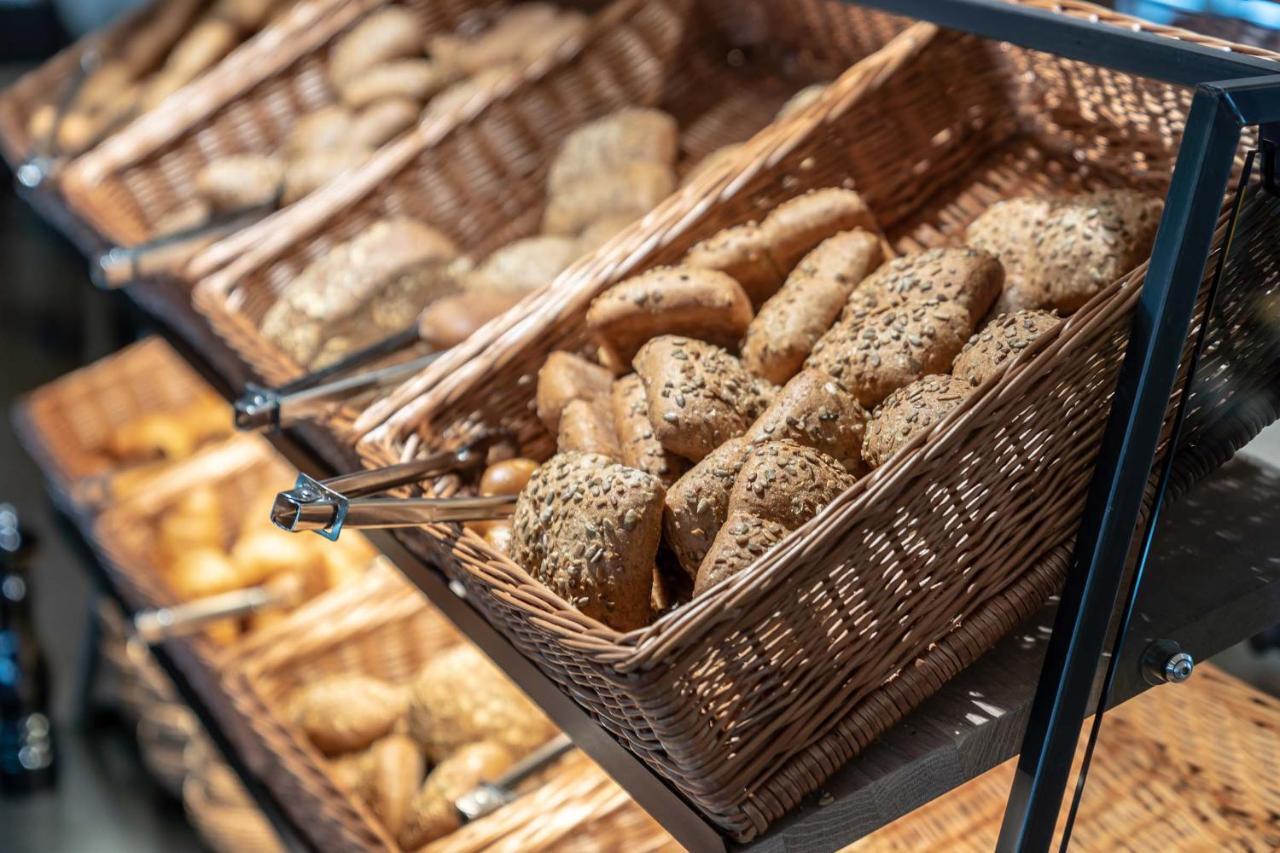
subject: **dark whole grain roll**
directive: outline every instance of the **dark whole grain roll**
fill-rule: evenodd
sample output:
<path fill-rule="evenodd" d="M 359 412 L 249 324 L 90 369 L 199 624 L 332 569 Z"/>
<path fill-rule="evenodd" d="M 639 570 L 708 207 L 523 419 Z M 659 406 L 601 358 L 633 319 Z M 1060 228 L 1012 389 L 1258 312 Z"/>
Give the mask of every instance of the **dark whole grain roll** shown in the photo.
<path fill-rule="evenodd" d="M 832 377 L 817 370 L 804 370 L 786 384 L 766 410 L 747 431 L 746 438 L 753 442 L 787 439 L 819 450 L 837 460 L 847 471 L 856 476 L 866 472 L 861 455 L 868 414 L 849 390 Z"/>
<path fill-rule="evenodd" d="M 926 376 L 890 394 L 874 411 L 867 425 L 863 454 L 865 461 L 874 468 L 886 463 L 895 453 L 915 436 L 931 427 L 963 403 L 972 392 L 972 387 L 966 382 L 950 375 L 939 374 Z"/>
<path fill-rule="evenodd" d="M 664 522 L 667 543 L 680 565 L 691 578 L 695 576 L 728 511 L 728 498 L 751 443 L 745 438 L 734 438 L 724 443 L 683 474 L 668 490 L 665 501 Z"/>
<path fill-rule="evenodd" d="M 1001 371 L 1005 365 L 1038 339 L 1061 322 L 1056 315 L 1049 311 L 1023 310 L 998 316 L 972 337 L 955 359 L 952 370 L 953 375 L 977 387 Z"/>
<path fill-rule="evenodd" d="M 843 316 L 908 305 L 923 300 L 953 301 L 965 308 L 975 326 L 987 313 L 1000 294 L 1004 276 L 1000 262 L 992 255 L 970 247 L 933 249 L 896 258 L 882 265 L 863 280 L 853 291 Z"/>
<path fill-rule="evenodd" d="M 610 400 L 614 424 L 619 444 L 621 463 L 646 472 L 656 477 L 669 487 L 688 467 L 687 461 L 666 450 L 657 438 L 649 418 L 647 398 L 642 380 L 634 373 L 614 381 L 612 386 Z"/>

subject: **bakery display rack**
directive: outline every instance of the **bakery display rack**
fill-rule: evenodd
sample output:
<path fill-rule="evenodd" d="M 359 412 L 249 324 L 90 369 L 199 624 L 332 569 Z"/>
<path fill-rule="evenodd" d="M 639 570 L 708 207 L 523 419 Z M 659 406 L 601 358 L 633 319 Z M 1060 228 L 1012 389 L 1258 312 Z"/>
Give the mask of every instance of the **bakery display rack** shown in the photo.
<path fill-rule="evenodd" d="M 1214 317 L 1252 310 L 1238 305 L 1252 247 L 1279 234 L 1280 67 L 1272 60 L 1141 29 L 1118 27 L 1104 17 L 1066 14 L 1050 3 L 989 0 L 871 0 L 861 5 L 1124 73 L 1194 88 L 1160 230 L 1141 294 L 1074 547 L 1052 551 L 1046 573 L 1065 573 L 1063 593 L 922 702 L 766 829 L 744 834 L 720 826 L 644 761 L 631 744 L 517 647 L 474 601 L 472 592 L 410 543 L 388 531 L 369 531 L 372 542 L 464 635 L 482 649 L 535 703 L 682 845 L 691 850 L 829 850 L 849 844 L 1020 754 L 1000 841 L 1001 849 L 1035 850 L 1047 848 L 1067 783 L 1069 769 L 1117 611 L 1151 638 L 1171 638 L 1199 661 L 1273 625 L 1280 610 L 1280 574 L 1270 557 L 1280 551 L 1280 535 L 1247 508 L 1280 497 L 1274 478 L 1248 458 L 1226 459 L 1280 412 L 1280 398 L 1264 369 L 1245 401 L 1223 411 L 1178 410 L 1170 425 L 1165 405 L 1180 387 L 1185 400 L 1193 382 L 1210 382 L 1183 358 L 1197 308 Z M 180 639 L 155 645 L 155 656 L 289 848 L 323 848 L 304 817 L 278 798 L 244 758 L 237 713 Z M 237 402 L 257 377 L 191 306 L 189 291 L 175 280 L 137 281 L 120 291 L 218 392 Z M 321 423 L 306 421 L 267 431 L 268 440 L 295 467 L 318 481 L 362 466 L 360 455 Z M 1153 686 L 1137 674 L 1147 643 L 1122 631 L 1123 642 L 1102 696 L 1106 706 L 1118 705 Z M 55 489 L 55 497 L 88 562 L 131 620 L 139 608 L 116 588 L 92 541 L 91 519 Z M 26 197 L 93 258 L 110 249 L 55 196 L 36 187 Z M 1202 571 L 1195 532 L 1207 526 L 1230 531 L 1241 546 L 1211 574 Z M 1236 204 L 1224 218 L 1220 202 L 1233 183 L 1243 181 Z M 1136 529 L 1143 543 L 1136 571 L 1130 553 Z M 1242 135 L 1257 154 L 1237 163 Z M 1254 358 L 1263 366 L 1278 363 L 1268 349 Z M 1216 283 L 1202 292 L 1207 269 Z M 1228 239 L 1214 249 L 1215 233 Z"/>

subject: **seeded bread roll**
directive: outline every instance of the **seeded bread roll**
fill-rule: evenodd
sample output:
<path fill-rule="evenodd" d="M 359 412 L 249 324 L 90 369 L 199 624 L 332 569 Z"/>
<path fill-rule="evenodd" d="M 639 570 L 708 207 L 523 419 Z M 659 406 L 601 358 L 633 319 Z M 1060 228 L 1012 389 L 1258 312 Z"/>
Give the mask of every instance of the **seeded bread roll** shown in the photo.
<path fill-rule="evenodd" d="M 678 129 L 674 118 L 659 110 L 641 107 L 628 107 L 581 125 L 565 138 L 549 169 L 547 188 L 552 195 L 568 191 L 577 181 L 614 170 L 623 165 L 639 162 L 672 165 L 677 161 Z"/>
<path fill-rule="evenodd" d="M 946 371 L 974 330 L 969 312 L 958 303 L 949 301 L 924 300 L 901 307 L 884 309 L 863 317 L 855 313 L 841 319 L 816 345 L 804 365 L 831 375 L 849 389 L 865 408 L 876 405 L 893 391 L 927 374 Z"/>
<path fill-rule="evenodd" d="M 351 137 L 351 129 L 354 119 L 354 114 L 344 106 L 330 105 L 302 116 L 287 137 L 285 143 L 285 152 L 287 156 L 296 156 L 313 151 L 349 146 Z"/>
<path fill-rule="evenodd" d="M 648 404 L 642 380 L 635 373 L 614 381 L 611 391 L 610 402 L 621 455 L 620 460 L 624 465 L 652 474 L 669 487 L 687 468 L 686 461 L 664 449 L 657 439 L 648 416 Z"/>
<path fill-rule="evenodd" d="M 643 381 L 649 408 L 649 417 L 658 439 L 667 450 L 692 461 L 698 461 L 729 439 L 741 435 L 764 410 L 776 394 L 776 387 L 747 373 L 737 358 L 714 345 L 684 337 L 665 335 L 651 340 L 640 349 L 633 362 L 636 372 Z"/>
<path fill-rule="evenodd" d="M 353 79 L 362 72 L 385 62 L 418 55 L 421 50 L 422 40 L 420 24 L 416 15 L 403 6 L 387 6 L 368 15 L 337 40 L 330 53 L 328 70 L 330 77 L 338 87 Z"/>
<path fill-rule="evenodd" d="M 563 351 L 551 353 L 538 373 L 536 397 L 536 410 L 539 418 L 551 433 L 558 434 L 561 416 L 566 406 L 575 399 L 593 400 L 605 398 L 610 392 L 614 376 L 610 371 L 579 356 Z"/>
<path fill-rule="evenodd" d="M 1052 205 L 1048 199 L 1020 198 L 996 202 L 968 226 L 965 233 L 965 241 L 967 245 L 996 257 L 1004 268 L 1004 286 L 992 311 L 1002 313 L 1025 309 L 1049 308 L 1052 303 L 1046 282 L 1028 275 L 1027 260 L 1044 227 Z"/>
<path fill-rule="evenodd" d="M 471 644 L 461 643 L 434 655 L 414 679 L 410 687 L 407 713 L 408 731 L 432 763 L 439 763 L 469 743 L 489 741 L 501 744 L 515 755 L 523 756 L 554 736 L 556 728 L 529 699 L 486 657 Z"/>
<path fill-rule="evenodd" d="M 368 149 L 372 150 L 377 148 L 414 126 L 419 118 L 419 107 L 415 101 L 402 97 L 389 97 L 370 104 L 357 115 L 353 122 L 350 132 L 350 147 Z"/>
<path fill-rule="evenodd" d="M 620 371 L 627 368 L 642 344 L 656 336 L 665 334 L 691 337 L 727 348 L 736 346 L 751 322 L 752 312 L 749 299 L 737 282 L 727 275 L 716 271 L 677 266 L 656 268 L 620 282 L 594 299 L 586 315 L 587 326 L 600 346 L 603 360 Z"/>
<path fill-rule="evenodd" d="M 978 386 L 1001 371 L 1003 366 L 1041 336 L 1059 324 L 1059 318 L 1051 312 L 1026 310 L 998 316 L 969 340 L 953 362 L 952 374 L 974 386 Z"/>
<path fill-rule="evenodd" d="M 966 309 L 975 326 L 987 313 L 1001 292 L 1003 271 L 999 261 L 989 254 L 970 248 L 939 248 L 916 253 L 891 260 L 879 268 L 854 289 L 843 316 L 858 314 L 865 315 L 881 309 L 905 306 L 924 299 L 956 302 Z"/>
<path fill-rule="evenodd" d="M 932 427 L 963 402 L 973 390 L 968 383 L 953 376 L 936 374 L 924 377 L 890 394 L 876 409 L 867 425 L 863 454 L 864 460 L 874 468 L 883 464 L 916 435 Z"/>
<path fill-rule="evenodd" d="M 695 596 L 721 581 L 745 569 L 790 532 L 805 523 L 853 483 L 854 479 L 839 463 L 817 450 L 783 439 L 752 446 L 730 492 L 727 516 L 697 573 L 694 592 Z"/>
<path fill-rule="evenodd" d="M 217 210 L 235 210 L 270 203 L 279 193 L 285 170 L 284 163 L 278 158 L 267 155 L 233 155 L 214 160 L 205 165 L 197 174 L 195 182 L 197 194 Z"/>
<path fill-rule="evenodd" d="M 649 623 L 655 558 L 661 537 L 664 488 L 657 478 L 599 455 L 573 452 L 558 454 L 538 469 L 518 498 L 513 523 L 512 555 L 531 575 L 585 614 L 619 631 L 633 630 Z"/>
<path fill-rule="evenodd" d="M 722 271 L 739 282 L 755 306 L 762 306 L 780 287 L 787 272 L 778 268 L 769 254 L 763 230 L 758 223 L 750 222 L 724 229 L 713 236 L 690 247 L 681 264 L 697 268 Z"/>
<path fill-rule="evenodd" d="M 676 188 L 675 172 L 669 165 L 649 162 L 631 162 L 607 171 L 577 179 L 549 197 L 544 214 L 543 231 L 549 234 L 576 236 L 597 219 L 607 215 L 621 213 L 639 216 L 651 210 Z"/>
<path fill-rule="evenodd" d="M 496 292 L 526 294 L 551 282 L 580 255 L 576 241 L 566 237 L 543 235 L 513 241 L 490 254 L 478 268 L 478 275 L 488 282 L 488 286 Z"/>
<path fill-rule="evenodd" d="M 742 362 L 750 372 L 777 384 L 784 383 L 798 372 L 813 346 L 838 318 L 855 286 L 880 264 L 882 255 L 879 238 L 867 231 L 858 229 L 836 234 L 814 248 L 789 275 L 781 289 L 764 304 L 748 328 L 742 346 Z"/>
<path fill-rule="evenodd" d="M 358 110 L 385 98 L 402 98 L 410 100 L 420 105 L 457 79 L 457 72 L 441 63 L 422 58 L 407 58 L 382 63 L 364 71 L 339 86 L 339 93 L 344 103 L 351 108 Z"/>
<path fill-rule="evenodd" d="M 1054 307 L 1062 313 L 1071 313 L 1082 307 L 1089 299 L 1138 265 L 1149 255 L 1159 223 L 1162 206 L 1160 199 L 1130 189 L 1101 192 L 1056 204 L 1041 232 L 1043 240 L 1027 263 L 1033 274 L 1046 284 Z"/>
<path fill-rule="evenodd" d="M 515 760 L 508 750 L 497 744 L 484 742 L 466 745 L 446 758 L 429 772 L 426 780 L 409 805 L 396 839 L 403 850 L 416 850 L 457 830 L 462 825 L 455 801 L 483 783 L 495 781 L 512 766 Z"/>
<path fill-rule="evenodd" d="M 850 473 L 856 476 L 866 472 L 862 460 L 862 448 L 868 415 L 850 391 L 829 375 L 815 370 L 804 370 L 791 379 L 745 435 L 748 440 L 755 442 L 786 439 L 821 451 L 836 460 Z"/>
<path fill-rule="evenodd" d="M 337 148 L 313 151 L 296 157 L 289 161 L 285 169 L 281 201 L 284 205 L 291 204 L 318 189 L 343 172 L 358 167 L 367 160 L 371 152 L 366 147 L 345 146 Z"/>
<path fill-rule="evenodd" d="M 563 409 L 557 437 L 557 449 L 560 453 L 573 451 L 598 454 L 615 461 L 622 461 L 619 440 L 613 421 L 610 400 L 604 396 L 593 400 L 573 400 Z"/>
<path fill-rule="evenodd" d="M 693 578 L 723 523 L 728 510 L 729 493 L 747 455 L 751 442 L 743 437 L 729 440 L 713 451 L 685 473 L 669 488 L 665 499 L 664 522 L 667 543 L 682 568 Z"/>
<path fill-rule="evenodd" d="M 858 228 L 878 234 L 880 230 L 864 200 L 856 192 L 835 187 L 811 191 L 787 201 L 775 208 L 764 220 L 761 227 L 768 250 L 777 268 L 788 272 L 798 264 L 801 259 L 825 239 L 839 232 Z"/>

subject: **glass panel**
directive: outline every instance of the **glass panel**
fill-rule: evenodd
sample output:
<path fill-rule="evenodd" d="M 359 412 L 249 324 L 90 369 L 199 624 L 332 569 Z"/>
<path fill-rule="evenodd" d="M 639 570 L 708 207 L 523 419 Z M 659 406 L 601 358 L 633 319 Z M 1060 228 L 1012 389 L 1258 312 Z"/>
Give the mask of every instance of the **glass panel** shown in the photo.
<path fill-rule="evenodd" d="M 1140 571 L 1131 609 L 1118 614 L 1113 631 L 1120 636 L 1100 665 L 1095 707 L 1112 708 L 1083 726 L 1072 781 L 1058 824 L 1058 842 L 1072 850 L 1275 848 L 1280 842 L 1280 701 L 1229 673 L 1248 671 L 1261 683 L 1258 673 L 1280 673 L 1280 651 L 1262 657 L 1249 650 L 1249 641 L 1280 623 L 1280 427 L 1258 433 L 1280 414 L 1280 200 L 1246 179 L 1226 251 L 1210 264 L 1220 268 L 1215 298 L 1168 472 L 1164 497 Z M 1159 487 L 1153 481 L 1149 497 L 1158 504 Z M 1089 736 L 1097 737 L 1091 755 L 1087 749 Z"/>

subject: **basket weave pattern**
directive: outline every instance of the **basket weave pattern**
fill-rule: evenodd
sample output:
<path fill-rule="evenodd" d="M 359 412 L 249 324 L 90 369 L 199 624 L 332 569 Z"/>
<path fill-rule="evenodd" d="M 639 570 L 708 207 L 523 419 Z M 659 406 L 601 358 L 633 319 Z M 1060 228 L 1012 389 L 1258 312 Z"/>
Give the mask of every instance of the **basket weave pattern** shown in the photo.
<path fill-rule="evenodd" d="M 599 720 L 729 832 L 749 840 L 1039 605 L 1062 578 L 1146 266 L 1119 280 L 1027 352 L 958 411 L 853 488 L 753 567 L 643 630 L 621 635 L 587 619 L 470 534 L 435 525 L 405 539 L 468 586 L 471 601 Z M 689 245 L 725 226 L 748 220 L 804 189 L 845 183 L 863 194 L 900 250 L 956 243 L 965 224 L 998 199 L 1127 184 L 1161 193 L 1167 183 L 1189 99 L 1187 91 L 918 25 L 853 69 L 797 121 L 761 134 L 732 166 L 676 197 L 519 313 L 496 322 L 473 343 L 439 361 L 396 400 L 404 405 L 361 446 L 369 463 L 386 464 L 418 446 L 430 448 L 488 424 L 515 428 L 527 452 L 545 457 L 551 442 L 531 412 L 532 374 L 551 350 L 586 346 L 582 315 L 593 296 L 628 274 L 678 258 Z M 1274 261 L 1275 245 L 1256 247 Z"/>

